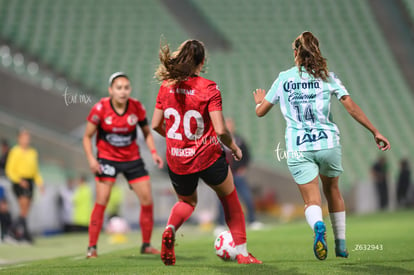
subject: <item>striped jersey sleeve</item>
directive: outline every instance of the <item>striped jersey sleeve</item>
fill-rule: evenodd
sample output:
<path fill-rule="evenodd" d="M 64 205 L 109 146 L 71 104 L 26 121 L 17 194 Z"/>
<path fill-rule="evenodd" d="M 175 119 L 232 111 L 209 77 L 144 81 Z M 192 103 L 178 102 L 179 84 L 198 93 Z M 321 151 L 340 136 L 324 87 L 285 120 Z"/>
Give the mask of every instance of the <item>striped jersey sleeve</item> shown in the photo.
<path fill-rule="evenodd" d="M 332 95 L 335 95 L 339 101 L 343 96 L 349 95 L 349 94 L 347 90 L 335 73 L 331 72 L 330 73 L 330 80 L 328 85 Z"/>
<path fill-rule="evenodd" d="M 275 80 L 267 94 L 265 98 L 266 100 L 274 105 L 280 102 L 280 94 L 282 87 L 280 77 L 280 73 L 278 77 L 276 80 Z"/>

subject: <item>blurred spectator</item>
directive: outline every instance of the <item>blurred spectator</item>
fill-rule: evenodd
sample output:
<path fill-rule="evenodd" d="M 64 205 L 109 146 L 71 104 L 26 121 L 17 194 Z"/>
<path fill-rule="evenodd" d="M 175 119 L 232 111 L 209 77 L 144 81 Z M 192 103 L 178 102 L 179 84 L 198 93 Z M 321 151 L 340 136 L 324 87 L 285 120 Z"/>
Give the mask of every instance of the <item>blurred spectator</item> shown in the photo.
<path fill-rule="evenodd" d="M 228 129 L 232 135 L 236 143 L 240 148 L 243 154 L 242 160 L 238 161 L 234 161 L 231 151 L 225 148 L 226 158 L 229 164 L 233 174 L 235 187 L 239 196 L 241 200 L 245 205 L 247 209 L 247 218 L 248 226 L 252 229 L 261 229 L 264 225 L 256 220 L 255 209 L 252 194 L 246 179 L 246 173 L 250 160 L 250 156 L 249 151 L 247 145 L 242 137 L 238 135 L 235 131 L 235 127 L 234 122 L 232 118 L 226 118 L 225 122 Z M 214 233 L 219 233 L 224 230 L 225 220 L 223 208 L 221 204 L 222 203 L 218 203 L 219 213 L 217 220 L 218 225 Z"/>
<path fill-rule="evenodd" d="M 64 232 L 84 232 L 88 231 L 89 220 L 92 209 L 93 204 L 92 189 L 88 184 L 85 177 L 83 175 L 77 182 L 70 178 L 68 178 L 66 186 L 61 189 L 60 191 L 58 203 L 60 207 L 61 211 L 60 212 L 62 220 Z"/>
<path fill-rule="evenodd" d="M 372 170 L 374 181 L 375 186 L 377 191 L 379 202 L 379 206 L 381 210 L 383 210 L 387 208 L 388 204 L 388 166 L 386 158 L 382 155 L 373 166 Z"/>
<path fill-rule="evenodd" d="M 402 207 L 407 206 L 408 202 L 408 193 L 411 182 L 411 173 L 408 159 L 402 159 L 400 162 L 400 170 L 398 179 L 397 184 L 397 200 L 398 206 Z"/>
<path fill-rule="evenodd" d="M 11 215 L 10 215 L 6 196 L 4 187 L 0 185 L 0 229 L 1 233 L 0 238 L 1 236 L 1 241 L 3 241 L 8 231 L 11 224 Z"/>
<path fill-rule="evenodd" d="M 0 164 L 0 176 L 5 176 L 5 172 L 6 162 L 9 152 L 10 148 L 9 149 L 9 145 L 6 139 L 2 139 L 1 142 L 1 147 Z"/>
<path fill-rule="evenodd" d="M 89 185 L 87 181 L 85 176 L 81 176 L 77 186 L 73 195 L 73 210 L 74 208 L 73 216 L 73 220 L 75 227 L 74 226 L 75 231 L 87 231 L 88 229 L 91 214 L 93 206 L 93 194 L 92 189 Z"/>
<path fill-rule="evenodd" d="M 111 195 L 106 209 L 108 216 L 108 220 L 109 220 L 113 217 L 120 216 L 120 209 L 123 196 L 122 190 L 119 186 L 119 185 L 114 184 L 112 188 Z"/>
<path fill-rule="evenodd" d="M 65 232 L 71 232 L 73 231 L 72 226 L 73 228 L 73 195 L 75 188 L 76 183 L 75 182 L 73 178 L 69 177 L 68 179 L 67 177 L 66 183 L 59 191 L 58 198 L 58 202 L 59 214 L 63 228 L 64 233 Z"/>
<path fill-rule="evenodd" d="M 7 159 L 5 172 L 7 176 L 12 183 L 13 192 L 16 195 L 19 207 L 19 216 L 16 222 L 12 224 L 11 231 L 14 238 L 20 241 L 26 241 L 32 244 L 33 240 L 28 228 L 26 220 L 29 213 L 30 208 L 33 195 L 34 183 L 39 187 L 43 194 L 43 181 L 38 166 L 38 154 L 36 150 L 30 146 L 31 137 L 29 132 L 24 129 L 20 129 L 18 136 L 18 143 L 10 151 Z"/>

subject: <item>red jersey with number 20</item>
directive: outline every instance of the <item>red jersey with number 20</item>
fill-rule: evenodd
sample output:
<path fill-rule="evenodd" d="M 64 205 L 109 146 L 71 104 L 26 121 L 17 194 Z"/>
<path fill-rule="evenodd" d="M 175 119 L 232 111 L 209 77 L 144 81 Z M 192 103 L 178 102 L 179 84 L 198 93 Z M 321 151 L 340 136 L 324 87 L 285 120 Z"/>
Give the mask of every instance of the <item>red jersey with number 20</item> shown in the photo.
<path fill-rule="evenodd" d="M 109 97 L 101 99 L 98 103 L 95 104 L 87 118 L 88 121 L 94 124 L 98 127 L 96 139 L 96 144 L 98 152 L 98 158 L 102 158 L 110 160 L 123 162 L 136 160 L 140 158 L 139 148 L 136 142 L 137 134 L 137 124 L 144 125 L 147 123 L 146 116 L 146 112 L 144 107 L 138 100 L 130 98 L 128 100 L 125 112 L 123 114 L 119 114 L 114 110 Z"/>
<path fill-rule="evenodd" d="M 195 173 L 204 170 L 210 166 L 221 156 L 223 151 L 213 127 L 212 123 L 210 119 L 209 112 L 222 110 L 222 101 L 220 92 L 215 82 L 198 76 L 192 77 L 174 86 L 170 86 L 164 81 L 159 90 L 155 107 L 164 111 L 164 117 L 166 125 L 167 163 L 172 172 L 183 175 Z"/>

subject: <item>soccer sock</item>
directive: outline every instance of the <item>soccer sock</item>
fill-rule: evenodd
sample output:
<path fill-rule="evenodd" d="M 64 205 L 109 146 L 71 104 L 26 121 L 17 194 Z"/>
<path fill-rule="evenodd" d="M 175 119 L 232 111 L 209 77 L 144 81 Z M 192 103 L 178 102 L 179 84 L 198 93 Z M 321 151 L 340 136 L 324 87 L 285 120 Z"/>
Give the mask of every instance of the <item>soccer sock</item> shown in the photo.
<path fill-rule="evenodd" d="M 246 257 L 249 255 L 247 251 L 247 243 L 243 243 L 245 244 L 236 245 L 235 248 L 237 252 L 237 256 L 239 254 L 241 254 Z"/>
<path fill-rule="evenodd" d="M 236 246 L 237 250 L 244 256 L 248 256 L 247 252 L 246 243 L 246 234 L 245 221 L 244 214 L 241 207 L 236 190 L 234 188 L 233 192 L 224 197 L 220 197 L 221 202 L 223 206 L 226 222 L 229 228 Z"/>
<path fill-rule="evenodd" d="M 91 216 L 89 228 L 89 247 L 96 246 L 102 226 L 103 223 L 104 213 L 106 206 L 95 203 Z"/>
<path fill-rule="evenodd" d="M 9 212 L 5 212 L 7 213 L 0 213 L 0 218 L 1 234 L 1 238 L 2 240 L 7 233 L 8 233 L 11 223 L 11 216 Z"/>
<path fill-rule="evenodd" d="M 181 201 L 180 201 L 174 205 L 172 209 L 167 223 L 167 227 L 171 225 L 172 226 L 174 227 L 174 230 L 178 230 L 181 225 L 190 217 L 193 212 L 195 207 L 185 202 Z"/>
<path fill-rule="evenodd" d="M 16 232 L 17 232 L 19 238 L 23 238 L 28 235 L 28 231 L 27 227 L 26 218 L 21 216 L 20 215 L 17 219 L 16 223 L 14 227 Z"/>
<path fill-rule="evenodd" d="M 26 225 L 26 218 L 21 216 L 20 215 L 17 219 L 17 226 L 23 228 L 23 230 L 25 229 Z"/>
<path fill-rule="evenodd" d="M 322 214 L 322 210 L 320 206 L 316 205 L 309 205 L 305 210 L 305 216 L 308 223 L 312 230 L 314 230 L 314 226 L 316 222 L 321 221 L 323 221 Z"/>
<path fill-rule="evenodd" d="M 141 205 L 140 219 L 139 222 L 142 234 L 142 240 L 143 244 L 149 244 L 151 239 L 151 236 L 154 222 L 153 219 L 153 204 L 149 205 Z"/>
<path fill-rule="evenodd" d="M 22 227 L 23 231 L 23 238 L 27 240 L 31 240 L 32 238 L 29 230 L 27 224 L 26 218 L 24 217 L 19 217 L 20 223 Z"/>
<path fill-rule="evenodd" d="M 345 211 L 340 211 L 342 212 L 334 212 L 330 213 L 330 218 L 334 234 L 335 241 L 336 240 L 340 240 L 338 239 L 345 240 L 346 216 Z"/>

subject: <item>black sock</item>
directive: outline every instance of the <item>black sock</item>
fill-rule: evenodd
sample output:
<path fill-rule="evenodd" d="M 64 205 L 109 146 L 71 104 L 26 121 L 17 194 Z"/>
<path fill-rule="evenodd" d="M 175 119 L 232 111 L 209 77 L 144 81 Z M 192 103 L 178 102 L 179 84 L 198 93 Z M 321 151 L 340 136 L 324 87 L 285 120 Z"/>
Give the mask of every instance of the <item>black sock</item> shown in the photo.
<path fill-rule="evenodd" d="M 146 248 L 149 247 L 150 247 L 150 243 L 143 243 L 141 247 L 141 253 L 144 253 Z"/>
<path fill-rule="evenodd" d="M 1 231 L 1 239 L 5 238 L 4 237 L 8 232 L 11 225 L 11 216 L 9 212 L 5 212 L 7 213 L 0 213 L 0 217 Z"/>

